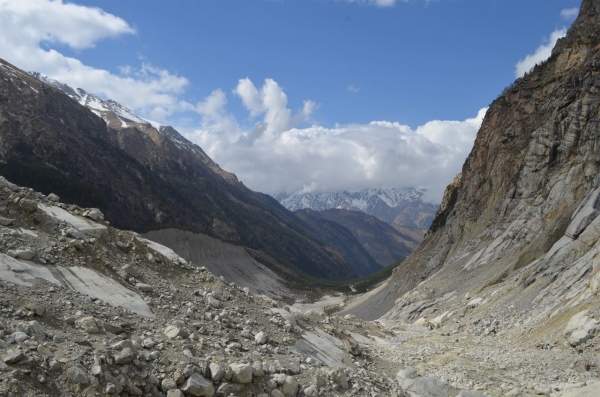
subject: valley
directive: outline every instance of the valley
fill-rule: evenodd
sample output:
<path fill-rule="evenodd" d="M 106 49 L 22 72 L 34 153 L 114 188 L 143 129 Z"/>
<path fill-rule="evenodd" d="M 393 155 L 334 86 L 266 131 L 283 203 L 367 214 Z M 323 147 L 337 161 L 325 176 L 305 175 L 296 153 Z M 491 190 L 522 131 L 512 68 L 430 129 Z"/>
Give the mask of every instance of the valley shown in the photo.
<path fill-rule="evenodd" d="M 463 169 L 448 186 L 439 206 L 422 201 L 426 191 L 413 188 L 388 188 L 270 195 L 252 191 L 174 128 L 141 117 L 122 104 L 0 60 L 0 397 L 82 396 L 205 397 L 494 397 L 498 396 L 600 397 L 600 0 L 583 0 L 577 18 L 549 55 L 503 91 L 489 107 Z"/>

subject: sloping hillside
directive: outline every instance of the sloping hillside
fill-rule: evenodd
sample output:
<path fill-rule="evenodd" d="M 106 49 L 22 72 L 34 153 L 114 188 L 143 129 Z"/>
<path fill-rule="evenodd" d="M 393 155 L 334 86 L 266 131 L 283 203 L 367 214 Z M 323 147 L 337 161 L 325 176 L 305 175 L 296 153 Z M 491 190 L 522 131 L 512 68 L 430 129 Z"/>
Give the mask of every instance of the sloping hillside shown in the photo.
<path fill-rule="evenodd" d="M 114 226 L 142 231 L 170 227 L 193 230 L 262 251 L 280 263 L 318 277 L 345 278 L 356 275 L 341 254 L 321 243 L 308 234 L 294 216 L 269 196 L 250 191 L 232 175 L 222 170 L 197 146 L 189 142 L 170 127 L 156 127 L 151 124 L 128 119 L 124 120 L 113 113 L 114 123 L 107 123 L 92 111 L 58 90 L 43 83 L 4 61 L 0 61 L 0 173 L 13 181 L 46 193 L 55 192 L 67 201 L 84 206 L 100 207 Z M 110 110 L 103 113 L 95 109 L 101 116 L 110 118 Z"/>

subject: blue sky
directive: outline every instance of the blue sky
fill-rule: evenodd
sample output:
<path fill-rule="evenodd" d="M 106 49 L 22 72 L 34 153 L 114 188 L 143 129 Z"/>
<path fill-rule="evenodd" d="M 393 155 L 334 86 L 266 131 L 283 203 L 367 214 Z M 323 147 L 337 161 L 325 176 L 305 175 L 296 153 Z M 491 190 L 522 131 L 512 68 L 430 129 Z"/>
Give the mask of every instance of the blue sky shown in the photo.
<path fill-rule="evenodd" d="M 421 186 L 430 190 L 430 200 L 438 202 L 444 187 L 459 172 L 487 106 L 518 76 L 517 63 L 531 56 L 519 70 L 526 69 L 547 54 L 557 37 L 562 36 L 575 18 L 579 0 L 416 0 L 402 1 L 300 0 L 150 1 L 82 0 L 70 2 L 35 0 L 20 2 L 0 0 L 0 24 L 5 43 L 0 44 L 0 57 L 26 70 L 35 70 L 117 101 L 148 118 L 174 126 L 207 151 L 224 168 L 234 172 L 250 187 L 264 192 L 356 189 L 383 186 Z"/>

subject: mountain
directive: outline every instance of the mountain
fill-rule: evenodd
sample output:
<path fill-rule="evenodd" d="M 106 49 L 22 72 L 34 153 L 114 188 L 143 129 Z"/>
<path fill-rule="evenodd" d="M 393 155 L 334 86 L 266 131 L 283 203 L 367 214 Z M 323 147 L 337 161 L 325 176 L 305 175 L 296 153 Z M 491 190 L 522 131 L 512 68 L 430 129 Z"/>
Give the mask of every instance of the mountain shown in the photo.
<path fill-rule="evenodd" d="M 357 271 L 360 276 L 364 276 L 381 269 L 382 265 L 387 265 L 393 262 L 382 264 L 377 262 L 372 255 L 357 238 L 352 232 L 342 225 L 334 221 L 322 217 L 320 212 L 313 211 L 309 209 L 295 211 L 295 215 L 311 228 L 310 229 L 317 238 L 334 248 L 348 258 L 350 266 Z"/>
<path fill-rule="evenodd" d="M 421 241 L 421 235 L 407 232 L 403 233 L 397 229 L 373 216 L 368 215 L 362 212 L 342 209 L 331 209 L 322 211 L 317 213 L 322 219 L 326 219 L 337 223 L 348 229 L 357 239 L 365 250 L 382 266 L 386 266 L 406 257 L 418 246 Z"/>
<path fill-rule="evenodd" d="M 348 311 L 369 318 L 382 317 L 394 321 L 447 323 L 456 329 L 468 329 L 481 321 L 505 335 L 516 335 L 524 341 L 551 341 L 564 334 L 568 339 L 565 346 L 578 346 L 594 334 L 600 290 L 600 149 L 598 145 L 600 124 L 600 0 L 584 0 L 578 16 L 565 37 L 558 41 L 550 58 L 508 87 L 490 106 L 460 175 L 446 190 L 444 202 L 424 241 L 382 287 L 362 300 L 356 301 Z M 589 326 L 573 335 L 575 323 L 589 321 Z"/>
<path fill-rule="evenodd" d="M 141 232 L 172 227 L 204 234 L 247 247 L 278 270 L 313 276 L 343 279 L 357 275 L 341 254 L 314 238 L 297 218 L 269 196 L 249 190 L 233 175 L 221 169 L 197 146 L 188 141 L 172 128 L 145 121 L 115 102 L 102 100 L 83 91 L 60 86 L 61 90 L 44 83 L 4 61 L 0 61 L 0 174 L 14 182 L 46 193 L 55 192 L 67 202 L 83 206 L 100 208 L 114 226 Z"/>
<path fill-rule="evenodd" d="M 291 211 L 295 211 L 306 208 L 316 211 L 321 211 L 331 209 L 340 209 L 360 211 L 373 216 L 392 225 L 406 228 L 428 230 L 437 210 L 437 206 L 426 203 L 422 201 L 423 192 L 413 188 L 378 188 L 376 189 L 366 189 L 354 192 L 347 191 L 330 193 L 279 194 L 275 198 L 285 207 Z"/>

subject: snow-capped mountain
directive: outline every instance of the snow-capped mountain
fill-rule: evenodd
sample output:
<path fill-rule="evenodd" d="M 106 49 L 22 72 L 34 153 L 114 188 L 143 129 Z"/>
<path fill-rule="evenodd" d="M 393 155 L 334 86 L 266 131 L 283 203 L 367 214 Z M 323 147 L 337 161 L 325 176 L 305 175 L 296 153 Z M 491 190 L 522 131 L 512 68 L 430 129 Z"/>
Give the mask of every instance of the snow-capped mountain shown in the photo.
<path fill-rule="evenodd" d="M 376 217 L 385 222 L 415 229 L 428 229 L 437 210 L 437 206 L 422 201 L 423 192 L 414 188 L 382 188 L 366 189 L 352 192 L 348 191 L 329 193 L 280 194 L 275 197 L 283 206 L 292 211 L 308 208 L 317 211 L 323 211 L 329 209 L 343 209 L 360 211 Z"/>
<path fill-rule="evenodd" d="M 105 120 L 109 126 L 126 128 L 131 124 L 148 124 L 160 132 L 163 126 L 153 121 L 142 118 L 128 108 L 113 100 L 105 100 L 93 94 L 87 92 L 81 88 L 73 88 L 66 84 L 51 78 L 38 72 L 29 72 L 33 77 L 59 89 L 82 105 L 88 107 L 91 111 Z M 119 121 L 120 125 L 115 125 L 115 121 Z"/>

